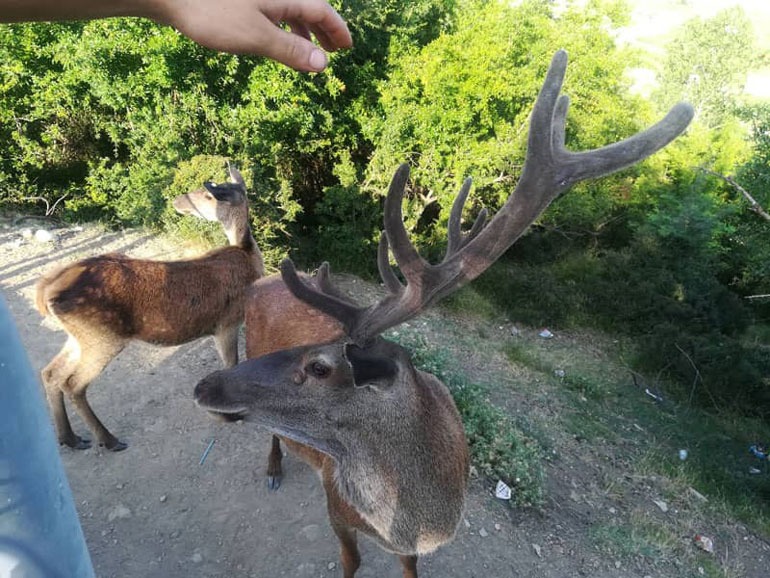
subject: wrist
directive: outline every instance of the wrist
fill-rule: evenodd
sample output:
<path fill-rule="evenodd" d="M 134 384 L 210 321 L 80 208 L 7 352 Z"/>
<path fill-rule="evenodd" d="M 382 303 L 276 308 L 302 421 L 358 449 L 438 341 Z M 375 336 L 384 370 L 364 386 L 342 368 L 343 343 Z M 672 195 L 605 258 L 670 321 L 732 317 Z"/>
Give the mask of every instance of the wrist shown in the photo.
<path fill-rule="evenodd" d="M 147 18 L 162 24 L 169 24 L 171 21 L 171 16 L 173 5 L 177 0 L 129 0 L 127 8 L 127 15 Z"/>

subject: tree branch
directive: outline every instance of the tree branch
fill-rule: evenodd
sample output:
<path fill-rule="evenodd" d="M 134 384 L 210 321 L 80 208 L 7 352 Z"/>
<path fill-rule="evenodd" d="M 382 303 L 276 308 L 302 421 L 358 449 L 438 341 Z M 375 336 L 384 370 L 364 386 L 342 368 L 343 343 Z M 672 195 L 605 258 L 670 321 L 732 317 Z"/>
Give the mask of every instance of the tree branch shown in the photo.
<path fill-rule="evenodd" d="M 741 193 L 749 202 L 753 211 L 766 220 L 770 222 L 770 214 L 764 210 L 758 202 L 752 197 L 750 193 L 737 183 L 736 183 L 732 177 L 723 175 L 719 173 L 710 170 L 703 167 L 696 167 L 696 169 L 713 176 L 719 177 Z"/>

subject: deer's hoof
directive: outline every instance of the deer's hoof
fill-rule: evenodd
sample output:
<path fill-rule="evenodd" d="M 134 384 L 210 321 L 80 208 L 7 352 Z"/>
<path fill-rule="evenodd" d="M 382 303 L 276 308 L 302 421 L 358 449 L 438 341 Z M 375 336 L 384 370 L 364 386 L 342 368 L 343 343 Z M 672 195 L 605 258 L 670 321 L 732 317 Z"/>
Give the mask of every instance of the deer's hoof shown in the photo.
<path fill-rule="evenodd" d="M 117 439 L 115 439 L 101 445 L 102 445 L 107 449 L 114 452 L 119 452 L 125 450 L 129 445 Z"/>
<path fill-rule="evenodd" d="M 67 438 L 60 440 L 60 445 L 65 445 L 73 449 L 82 450 L 89 449 L 92 445 L 90 440 L 82 438 L 78 436 L 74 436 L 71 438 Z"/>
<path fill-rule="evenodd" d="M 267 483 L 268 489 L 272 491 L 276 491 L 280 488 L 281 482 L 281 476 L 267 476 Z"/>

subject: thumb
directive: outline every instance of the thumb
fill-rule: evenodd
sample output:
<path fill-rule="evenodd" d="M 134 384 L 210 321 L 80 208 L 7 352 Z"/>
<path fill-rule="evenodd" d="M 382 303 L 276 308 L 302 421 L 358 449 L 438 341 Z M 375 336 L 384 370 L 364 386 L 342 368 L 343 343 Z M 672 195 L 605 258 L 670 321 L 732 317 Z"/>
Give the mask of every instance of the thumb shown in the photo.
<path fill-rule="evenodd" d="M 327 61 L 326 53 L 309 40 L 271 25 L 265 35 L 263 54 L 270 58 L 297 70 L 311 72 L 320 72 L 326 67 Z"/>

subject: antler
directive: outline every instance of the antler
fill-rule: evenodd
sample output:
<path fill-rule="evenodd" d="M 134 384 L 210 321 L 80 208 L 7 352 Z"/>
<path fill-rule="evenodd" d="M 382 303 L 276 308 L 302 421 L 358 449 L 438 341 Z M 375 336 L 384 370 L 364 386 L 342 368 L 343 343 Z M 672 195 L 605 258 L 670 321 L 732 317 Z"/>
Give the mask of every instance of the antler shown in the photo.
<path fill-rule="evenodd" d="M 299 278 L 292 262 L 287 258 L 281 265 L 282 276 L 288 287 L 297 298 L 339 320 L 352 340 L 362 346 L 383 331 L 415 316 L 432 303 L 458 289 L 481 274 L 508 249 L 560 193 L 579 181 L 612 173 L 637 163 L 666 145 L 684 131 L 693 117 L 693 109 L 689 104 L 679 103 L 658 123 L 646 130 L 618 143 L 589 151 L 574 153 L 565 149 L 565 127 L 569 97 L 559 96 L 566 70 L 567 54 L 561 49 L 555 54 L 532 112 L 526 159 L 519 182 L 505 204 L 486 227 L 486 210 L 480 213 L 469 233 L 463 236 L 460 229 L 462 211 L 470 189 L 471 179 L 466 179 L 453 205 L 449 218 L 447 252 L 441 264 L 433 265 L 422 259 L 410 241 L 402 217 L 402 198 L 409 174 L 409 165 L 401 164 L 392 179 L 384 207 L 384 227 L 378 250 L 378 268 L 389 295 L 369 307 L 360 307 L 334 296 L 328 276 L 328 263 L 319 270 L 319 290 L 312 288 Z M 388 258 L 389 246 L 407 283 L 403 285 L 390 266 Z"/>

